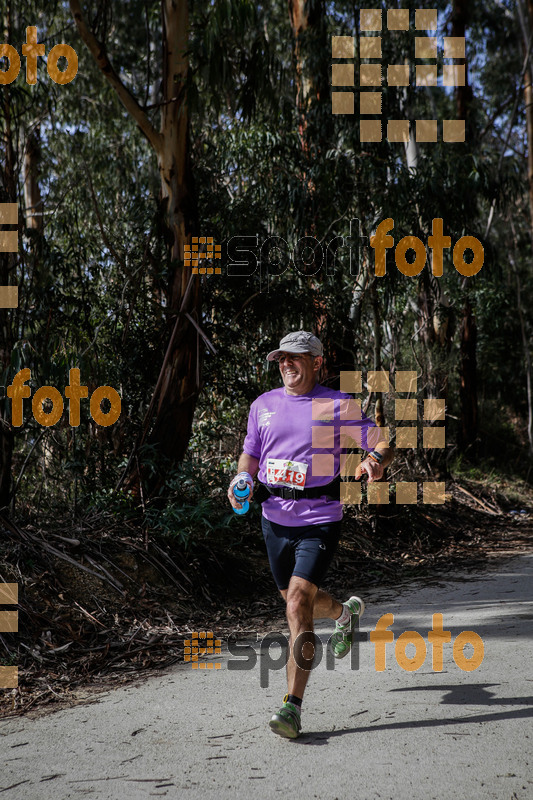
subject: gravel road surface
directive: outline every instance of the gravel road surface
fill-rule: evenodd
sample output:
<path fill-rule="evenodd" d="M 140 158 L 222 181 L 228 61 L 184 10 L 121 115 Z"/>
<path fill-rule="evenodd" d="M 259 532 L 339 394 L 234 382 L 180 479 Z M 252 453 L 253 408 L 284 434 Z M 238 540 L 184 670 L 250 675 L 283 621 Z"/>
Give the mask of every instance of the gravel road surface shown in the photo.
<path fill-rule="evenodd" d="M 151 797 L 184 798 L 262 798 L 390 800 L 530 800 L 533 796 L 533 682 L 532 655 L 533 617 L 533 553 L 506 560 L 483 574 L 467 574 L 411 584 L 399 592 L 378 592 L 366 597 L 367 607 L 361 623 L 358 670 L 348 657 L 329 669 L 325 656 L 311 675 L 302 713 L 303 735 L 295 742 L 276 737 L 268 727 L 269 716 L 279 707 L 285 690 L 284 669 L 266 669 L 284 654 L 278 645 L 269 652 L 257 642 L 258 661 L 253 669 L 229 669 L 228 660 L 250 666 L 252 661 L 229 654 L 224 640 L 221 655 L 209 660 L 222 665 L 219 669 L 194 669 L 186 662 L 151 679 L 97 695 L 93 702 L 32 719 L 20 717 L 0 720 L 0 794 L 8 800 L 61 800 L 86 796 L 95 800 L 134 800 Z M 478 669 L 466 672 L 453 659 L 453 642 L 463 630 L 474 631 L 483 641 L 484 657 Z M 443 614 L 444 629 L 451 632 L 452 642 L 443 644 L 443 670 L 434 672 L 428 635 L 434 614 Z M 376 645 L 369 637 L 382 615 L 393 613 L 394 642 L 385 644 L 386 669 L 376 671 Z M 395 657 L 414 657 L 415 645 L 396 644 L 404 631 L 420 633 L 428 653 L 417 671 L 406 671 Z M 480 657 L 479 639 L 462 650 L 464 659 Z M 324 622 L 316 627 L 324 647 L 333 628 Z M 415 636 L 419 660 L 424 655 L 421 641 Z"/>

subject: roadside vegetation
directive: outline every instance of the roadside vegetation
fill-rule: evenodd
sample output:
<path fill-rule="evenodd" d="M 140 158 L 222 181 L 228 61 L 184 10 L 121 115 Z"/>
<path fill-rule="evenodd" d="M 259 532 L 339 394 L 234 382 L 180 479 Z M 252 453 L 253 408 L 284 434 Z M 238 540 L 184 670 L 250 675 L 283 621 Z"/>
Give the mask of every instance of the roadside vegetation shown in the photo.
<path fill-rule="evenodd" d="M 19 584 L 19 633 L 0 633 L 0 665 L 19 665 L 19 688 L 0 692 L 1 707 L 13 714 L 63 699 L 89 683 L 121 680 L 180 659 L 183 638 L 198 627 L 224 631 L 263 624 L 282 612 L 266 565 L 256 504 L 243 520 L 234 516 L 225 496 L 244 440 L 249 405 L 259 394 L 280 384 L 276 368 L 267 366 L 265 356 L 290 329 L 312 329 L 325 344 L 324 384 L 339 389 L 343 373 L 362 372 L 361 407 L 395 438 L 402 425 L 418 426 L 418 447 L 400 448 L 388 473 L 390 504 L 347 508 L 344 541 L 330 579 L 339 585 L 380 586 L 478 564 L 530 545 L 533 468 L 533 281 L 532 264 L 533 192 L 532 11 L 523 0 L 437 1 L 440 37 L 466 37 L 465 84 L 456 87 L 383 87 L 383 119 L 463 120 L 467 139 L 462 143 L 360 142 L 358 116 L 331 113 L 331 37 L 355 35 L 355 75 L 359 68 L 358 11 L 350 1 L 256 4 L 248 0 L 131 0 L 127 3 L 30 0 L 6 4 L 2 20 L 8 42 L 22 43 L 31 24 L 48 49 L 64 40 L 79 54 L 79 72 L 68 86 L 49 81 L 42 58 L 34 86 L 20 78 L 0 88 L 0 203 L 18 204 L 18 253 L 0 253 L 0 286 L 19 285 L 18 308 L 0 310 L 1 386 L 9 387 L 20 370 L 31 369 L 31 396 L 41 387 L 55 387 L 64 400 L 63 417 L 49 427 L 34 417 L 31 397 L 23 400 L 23 425 L 13 425 L 11 399 L 0 395 L 0 581 Z M 464 278 L 454 266 L 451 247 L 444 250 L 443 276 L 434 275 L 428 237 L 437 218 L 453 242 L 470 235 L 484 244 L 484 264 L 476 275 Z M 387 249 L 385 276 L 378 276 L 369 237 L 390 217 L 395 245 L 407 235 L 419 238 L 426 250 L 427 264 L 411 278 L 397 270 L 394 247 Z M 96 423 L 87 398 L 80 401 L 80 425 L 71 424 L 65 391 L 73 368 L 90 395 L 100 386 L 111 386 L 121 397 L 121 417 L 110 427 Z M 412 58 L 414 31 L 383 33 L 383 64 L 402 64 Z M 184 257 L 194 238 L 212 237 L 223 257 L 200 260 L 220 273 L 196 275 Z M 419 484 L 418 505 L 396 506 L 395 487 L 400 480 Z M 423 481 L 446 484 L 445 504 L 422 504 Z M 417 421 L 396 420 L 397 399 L 417 400 Z M 445 428 L 443 447 L 423 447 L 423 426 Z M 444 419 L 424 421 L 426 399 L 444 400 Z M 417 374 L 411 393 L 394 391 L 401 371 Z M 390 391 L 371 389 L 370 371 L 390 376 Z"/>

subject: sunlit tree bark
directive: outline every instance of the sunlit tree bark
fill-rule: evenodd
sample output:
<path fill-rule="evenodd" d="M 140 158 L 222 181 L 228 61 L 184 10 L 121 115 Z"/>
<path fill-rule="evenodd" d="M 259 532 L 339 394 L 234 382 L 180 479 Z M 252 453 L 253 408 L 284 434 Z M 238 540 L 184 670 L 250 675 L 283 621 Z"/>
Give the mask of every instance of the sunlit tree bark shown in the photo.
<path fill-rule="evenodd" d="M 0 203 L 17 203 L 17 163 L 14 142 L 11 99 L 11 86 L 4 85 L 0 94 L 1 136 L 2 159 L 0 170 L 1 183 L 0 188 Z M 14 437 L 10 422 L 2 415 L 0 419 L 0 507 L 8 506 L 10 500 L 12 483 L 11 478 Z M 3 371 L 9 366 L 14 339 L 13 332 L 12 312 L 8 309 L 0 309 L 0 357 Z M 9 285 L 13 283 L 17 256 L 13 253 L 0 253 L 0 285 Z M 5 41 L 11 41 L 13 14 L 12 4 L 8 2 L 5 6 L 1 21 Z"/>
<path fill-rule="evenodd" d="M 152 419 L 146 419 L 143 439 L 156 446 L 159 452 L 175 463 L 181 460 L 188 445 L 199 388 L 201 358 L 197 327 L 200 311 L 199 281 L 183 263 L 184 248 L 197 224 L 197 213 L 190 161 L 189 132 L 189 115 L 187 101 L 188 0 L 163 0 L 161 5 L 162 53 L 162 92 L 160 126 L 158 131 L 152 124 L 147 114 L 116 72 L 104 44 L 97 39 L 84 14 L 79 0 L 70 0 L 70 7 L 79 32 L 100 70 L 149 142 L 157 158 L 161 184 L 161 197 L 170 234 L 172 267 L 168 303 L 173 313 L 168 345 L 150 411 L 155 410 L 155 419 L 150 434 L 145 436 Z M 129 485 L 134 480 L 130 474 Z"/>

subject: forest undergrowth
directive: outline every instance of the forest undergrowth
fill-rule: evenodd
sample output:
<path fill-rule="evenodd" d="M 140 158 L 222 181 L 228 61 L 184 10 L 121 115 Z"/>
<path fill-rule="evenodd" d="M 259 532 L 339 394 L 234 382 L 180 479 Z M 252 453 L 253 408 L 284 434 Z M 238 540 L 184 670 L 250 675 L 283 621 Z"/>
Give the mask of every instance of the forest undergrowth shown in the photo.
<path fill-rule="evenodd" d="M 0 697 L 1 714 L 39 713 L 86 700 L 89 695 L 183 661 L 184 641 L 194 631 L 210 630 L 222 640 L 232 633 L 284 629 L 283 608 L 270 573 L 260 531 L 258 509 L 246 518 L 234 518 L 191 546 L 151 529 L 140 515 L 112 513 L 112 509 L 94 508 L 67 522 L 56 508 L 35 517 L 28 508 L 21 508 L 11 519 L 1 516 L 0 580 L 19 584 L 19 633 L 0 633 L 0 664 L 19 666 L 19 688 L 3 691 Z M 533 549 L 533 492 L 526 482 L 493 475 L 463 472 L 446 483 L 446 504 L 346 506 L 342 540 L 324 588 L 341 597 L 350 592 L 396 588 L 413 580 L 436 581 L 451 573 L 492 568 L 503 559 Z"/>

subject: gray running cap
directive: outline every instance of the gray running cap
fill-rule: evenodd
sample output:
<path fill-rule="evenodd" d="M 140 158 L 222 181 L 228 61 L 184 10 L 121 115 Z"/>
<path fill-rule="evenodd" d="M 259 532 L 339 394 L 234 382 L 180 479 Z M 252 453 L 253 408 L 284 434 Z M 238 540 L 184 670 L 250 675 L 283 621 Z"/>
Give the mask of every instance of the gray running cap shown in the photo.
<path fill-rule="evenodd" d="M 270 352 L 267 356 L 267 361 L 275 361 L 279 356 L 281 352 L 294 353 L 308 353 L 314 356 L 323 356 L 323 346 L 319 339 L 311 333 L 306 331 L 298 331 L 290 333 L 281 339 L 278 349 Z"/>

